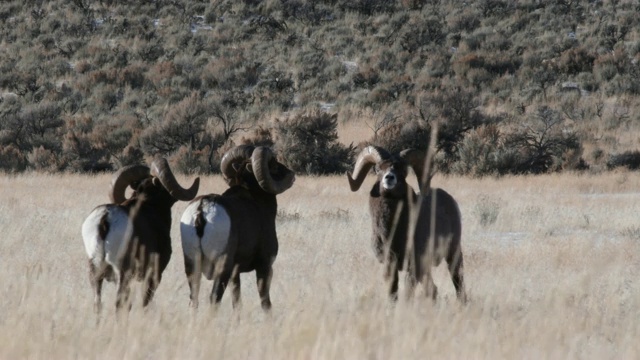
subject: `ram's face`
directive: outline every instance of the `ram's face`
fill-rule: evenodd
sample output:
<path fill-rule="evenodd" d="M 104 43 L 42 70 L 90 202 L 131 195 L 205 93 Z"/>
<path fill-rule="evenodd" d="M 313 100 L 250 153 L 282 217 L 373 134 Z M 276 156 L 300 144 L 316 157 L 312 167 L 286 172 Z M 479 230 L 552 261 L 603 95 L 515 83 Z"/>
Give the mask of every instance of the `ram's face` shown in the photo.
<path fill-rule="evenodd" d="M 407 175 L 407 170 L 406 165 L 395 162 L 386 161 L 379 164 L 376 168 L 376 172 L 379 177 L 381 186 L 383 190 L 390 191 L 394 190 L 399 183 L 404 183 Z"/>

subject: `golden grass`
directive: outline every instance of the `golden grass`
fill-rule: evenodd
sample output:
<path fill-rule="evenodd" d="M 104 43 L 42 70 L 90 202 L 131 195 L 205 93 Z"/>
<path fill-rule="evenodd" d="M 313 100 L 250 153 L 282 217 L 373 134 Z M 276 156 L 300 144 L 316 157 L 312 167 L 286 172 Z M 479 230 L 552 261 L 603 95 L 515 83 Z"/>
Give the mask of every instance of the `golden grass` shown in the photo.
<path fill-rule="evenodd" d="M 640 175 L 625 172 L 586 176 L 567 174 L 536 177 L 510 177 L 499 179 L 434 178 L 434 185 L 443 187 L 459 200 L 463 217 L 463 247 L 470 304 L 460 307 L 444 266 L 437 269 L 434 276 L 441 295 L 436 305 L 422 298 L 420 290 L 415 301 L 390 304 L 385 293 L 381 267 L 375 260 L 369 243 L 370 227 L 365 189 L 351 194 L 343 177 L 316 178 L 300 177 L 292 189 L 280 196 L 279 250 L 272 287 L 273 312 L 267 316 L 260 310 L 253 273 L 242 275 L 242 309 L 232 312 L 228 293 L 217 313 L 211 311 L 205 299 L 212 284 L 204 280 L 199 311 L 188 309 L 188 295 L 178 231 L 179 217 L 186 203 L 174 205 L 174 255 L 150 309 L 139 309 L 139 296 L 132 312 L 119 318 L 114 317 L 115 285 L 106 282 L 103 297 L 105 308 L 99 321 L 92 311 L 92 292 L 88 283 L 87 262 L 80 236 L 80 224 L 94 206 L 107 201 L 108 176 L 96 176 L 31 174 L 0 177 L 0 223 L 3 235 L 0 268 L 0 359 L 37 358 L 96 358 L 159 359 L 250 358 L 293 359 L 374 358 L 516 358 L 520 359 L 557 358 L 629 359 L 640 357 L 640 218 Z M 218 176 L 203 179 L 202 192 L 221 192 L 224 187 Z M 366 179 L 367 188 L 374 179 Z"/>

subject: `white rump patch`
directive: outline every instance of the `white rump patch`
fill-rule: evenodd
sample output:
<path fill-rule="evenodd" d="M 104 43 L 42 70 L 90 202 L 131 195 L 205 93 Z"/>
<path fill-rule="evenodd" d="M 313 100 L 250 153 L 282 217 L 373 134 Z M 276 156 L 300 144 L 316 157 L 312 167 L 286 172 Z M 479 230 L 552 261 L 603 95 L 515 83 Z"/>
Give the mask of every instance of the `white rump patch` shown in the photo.
<path fill-rule="evenodd" d="M 184 212 L 181 218 L 180 229 L 182 246 L 184 255 L 194 262 L 198 261 L 201 255 L 200 240 L 197 234 L 195 224 L 198 214 L 198 208 L 202 200 L 190 203 Z"/>
<path fill-rule="evenodd" d="M 220 256 L 225 254 L 227 249 L 231 228 L 231 220 L 226 210 L 219 204 L 202 198 L 200 201 L 190 204 L 182 215 L 180 228 L 181 230 L 181 237 L 184 255 L 194 261 L 198 261 L 198 255 L 202 254 L 202 272 L 206 275 L 210 272 L 210 268 Z M 201 204 L 205 224 L 202 239 L 197 235 L 195 223 L 198 215 L 198 208 Z"/>
<path fill-rule="evenodd" d="M 96 266 L 100 266 L 104 259 L 104 246 L 103 239 L 100 239 L 98 228 L 101 219 L 107 211 L 106 206 L 99 206 L 92 211 L 82 224 L 82 234 L 85 250 L 89 258 Z"/>
<path fill-rule="evenodd" d="M 129 223 L 128 213 L 117 205 L 101 205 L 94 209 L 82 224 L 82 234 L 86 252 L 89 257 L 95 266 L 102 267 L 105 261 L 119 270 L 121 261 L 125 254 L 127 249 L 128 242 L 131 236 L 132 228 Z M 100 221 L 106 213 L 109 229 L 105 239 L 100 239 L 99 229 Z"/>

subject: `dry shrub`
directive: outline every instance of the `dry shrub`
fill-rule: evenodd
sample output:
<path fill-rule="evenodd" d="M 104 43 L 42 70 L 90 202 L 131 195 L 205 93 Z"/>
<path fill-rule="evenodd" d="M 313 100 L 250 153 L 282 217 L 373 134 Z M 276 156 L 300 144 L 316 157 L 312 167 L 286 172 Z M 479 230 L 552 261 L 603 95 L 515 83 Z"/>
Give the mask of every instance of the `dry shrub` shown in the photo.
<path fill-rule="evenodd" d="M 526 125 L 508 136 L 506 143 L 507 147 L 516 149 L 519 155 L 514 173 L 530 173 L 537 174 L 566 169 L 575 169 L 579 163 L 582 147 L 576 133 L 571 129 L 564 126 L 561 113 L 546 106 L 540 106 L 533 114 Z"/>
<path fill-rule="evenodd" d="M 386 126 L 379 133 L 379 134 L 363 145 L 374 145 L 384 148 L 392 153 L 396 153 L 408 148 L 412 148 L 422 150 L 426 150 L 428 146 L 430 131 L 430 127 L 425 123 L 413 120 L 414 121 L 406 121 L 396 122 Z"/>
<path fill-rule="evenodd" d="M 17 172 L 25 170 L 27 166 L 27 160 L 23 153 L 17 148 L 12 145 L 6 146 L 0 146 L 0 170 L 7 172 Z"/>
<path fill-rule="evenodd" d="M 274 128 L 276 135 L 276 148 L 282 159 L 283 163 L 297 173 L 309 174 L 313 175 L 343 173 L 350 168 L 355 149 L 351 146 L 346 146 L 338 142 L 337 127 L 337 115 L 316 110 L 291 115 L 287 118 L 276 121 Z"/>
<path fill-rule="evenodd" d="M 465 77 L 470 77 L 467 75 L 477 69 L 482 69 L 486 71 L 487 81 L 508 73 L 513 74 L 520 68 L 521 62 L 519 59 L 515 58 L 503 52 L 487 55 L 482 55 L 475 53 L 467 54 L 457 59 L 453 63 L 453 69 L 458 76 Z"/>
<path fill-rule="evenodd" d="M 501 175 L 511 172 L 516 154 L 512 149 L 505 147 L 504 142 L 504 136 L 496 125 L 490 124 L 471 131 L 463 140 L 459 148 L 459 160 L 452 164 L 450 169 L 452 173 L 470 175 L 476 177 L 491 175 Z"/>
<path fill-rule="evenodd" d="M 629 151 L 618 154 L 612 154 L 607 161 L 607 169 L 613 169 L 619 167 L 625 167 L 631 170 L 636 170 L 640 169 L 640 151 L 635 150 L 633 151 Z"/>
<path fill-rule="evenodd" d="M 245 137 L 243 136 L 240 141 L 240 144 L 256 146 L 262 146 L 271 147 L 274 145 L 274 141 L 272 133 L 270 129 L 261 126 L 257 126 L 259 127 L 254 128 L 250 134 Z"/>
<path fill-rule="evenodd" d="M 504 131 L 493 124 L 483 126 L 468 133 L 458 147 L 458 159 L 450 165 L 449 169 L 454 173 L 475 176 L 533 173 L 537 174 L 563 170 L 581 170 L 589 167 L 582 158 L 582 147 L 576 134 L 572 130 L 562 126 L 560 114 L 550 108 L 542 107 L 531 117 L 527 126 Z"/>
<path fill-rule="evenodd" d="M 580 47 L 567 50 L 562 53 L 558 61 L 558 66 L 560 71 L 567 74 L 574 75 L 583 72 L 591 72 L 593 67 L 595 56 L 584 47 Z"/>
<path fill-rule="evenodd" d="M 370 89 L 374 87 L 380 80 L 380 76 L 378 72 L 374 69 L 370 67 L 367 67 L 354 74 L 352 80 L 355 87 L 365 88 Z"/>
<path fill-rule="evenodd" d="M 410 53 L 420 50 L 431 45 L 440 45 L 446 40 L 446 26 L 438 16 L 422 17 L 423 16 L 410 20 L 410 26 L 401 38 L 399 44 L 402 48 L 404 50 Z"/>
<path fill-rule="evenodd" d="M 33 149 L 27 156 L 27 160 L 31 168 L 38 171 L 54 172 L 58 170 L 58 166 L 55 154 L 50 150 L 42 146 Z"/>
<path fill-rule="evenodd" d="M 209 160 L 210 160 L 211 152 L 209 147 L 197 150 L 193 150 L 186 146 L 182 146 L 169 158 L 170 166 L 175 172 L 185 174 L 203 174 L 211 172 L 211 166 Z"/>
<path fill-rule="evenodd" d="M 85 74 L 90 71 L 93 70 L 93 66 L 90 61 L 86 60 L 79 60 L 75 65 L 73 69 L 79 74 Z"/>
<path fill-rule="evenodd" d="M 194 150 L 199 149 L 206 145 L 210 144 L 211 139 L 206 130 L 209 109 L 203 102 L 197 94 L 194 93 L 169 109 L 162 121 L 152 125 L 145 129 L 141 136 L 141 140 L 142 147 L 146 154 L 154 155 L 158 153 L 165 154 L 169 154 L 183 146 L 189 146 Z"/>
<path fill-rule="evenodd" d="M 118 85 L 122 87 L 126 85 L 134 89 L 143 88 L 145 81 L 145 72 L 147 71 L 147 67 L 143 64 L 139 63 L 129 65 L 121 70 L 118 75 Z"/>
<path fill-rule="evenodd" d="M 170 79 L 176 75 L 176 68 L 175 64 L 171 61 L 163 61 L 154 64 L 151 68 L 146 74 L 149 80 L 153 83 L 155 87 L 159 88 L 166 84 L 170 83 Z"/>

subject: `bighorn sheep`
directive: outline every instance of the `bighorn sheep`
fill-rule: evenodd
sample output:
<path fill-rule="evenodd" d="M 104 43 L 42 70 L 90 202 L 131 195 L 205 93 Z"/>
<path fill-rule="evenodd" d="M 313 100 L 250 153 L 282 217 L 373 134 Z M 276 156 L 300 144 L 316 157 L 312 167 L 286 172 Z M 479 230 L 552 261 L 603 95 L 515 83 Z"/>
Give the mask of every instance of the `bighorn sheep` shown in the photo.
<path fill-rule="evenodd" d="M 95 292 L 94 305 L 97 312 L 101 308 L 101 292 L 103 280 L 116 281 L 118 286 L 116 305 L 118 309 L 129 302 L 129 282 L 135 276 L 139 281 L 145 280 L 145 294 L 143 300 L 143 306 L 147 305 L 151 300 L 172 253 L 170 234 L 171 220 L 171 208 L 177 200 L 187 201 L 193 199 L 197 194 L 199 182 L 197 177 L 189 189 L 181 188 L 170 169 L 166 159 L 158 158 L 152 164 L 151 169 L 143 165 L 134 165 L 123 167 L 112 178 L 110 196 L 112 203 L 98 206 L 91 212 L 82 225 L 82 234 L 86 251 L 89 257 L 89 272 L 91 284 Z M 125 192 L 128 185 L 134 190 L 130 198 L 126 199 Z"/>
<path fill-rule="evenodd" d="M 214 282 L 209 302 L 219 304 L 230 279 L 232 284 L 232 302 L 234 309 L 240 302 L 240 273 L 256 270 L 257 284 L 262 308 L 268 311 L 271 307 L 269 291 L 272 274 L 272 266 L 278 251 L 278 242 L 275 222 L 277 211 L 276 195 L 282 193 L 291 187 L 295 179 L 294 173 L 276 160 L 269 148 L 241 145 L 230 150 L 222 157 L 221 169 L 226 182 L 231 186 L 222 195 L 212 194 L 198 197 L 189 204 L 181 219 L 181 234 L 185 265 L 185 272 L 189 283 L 191 306 L 197 307 L 201 274 Z"/>
<path fill-rule="evenodd" d="M 377 180 L 370 192 L 369 209 L 372 220 L 372 240 L 375 253 L 379 261 L 386 266 L 385 279 L 392 277 L 389 292 L 393 299 L 397 298 L 398 282 L 398 272 L 403 269 L 405 254 L 408 256 L 407 295 L 411 297 L 416 281 L 423 282 L 426 294 L 434 299 L 437 295 L 437 289 L 431 276 L 431 266 L 437 266 L 444 257 L 449 267 L 449 271 L 458 297 L 462 302 L 466 301 L 463 277 L 463 259 L 461 249 L 461 218 L 458 205 L 451 195 L 441 189 L 423 189 L 423 195 L 417 195 L 406 181 L 408 166 L 412 167 L 418 178 L 418 182 L 422 185 L 420 178 L 423 174 L 424 154 L 418 150 L 407 149 L 394 156 L 380 147 L 368 146 L 358 155 L 353 174 L 347 174 L 351 190 L 355 192 L 359 189 L 371 168 L 375 166 Z M 412 222 L 411 211 L 418 211 L 417 216 Z M 411 243 L 406 242 L 413 233 Z M 411 228 L 411 223 L 415 223 L 415 227 Z"/>

